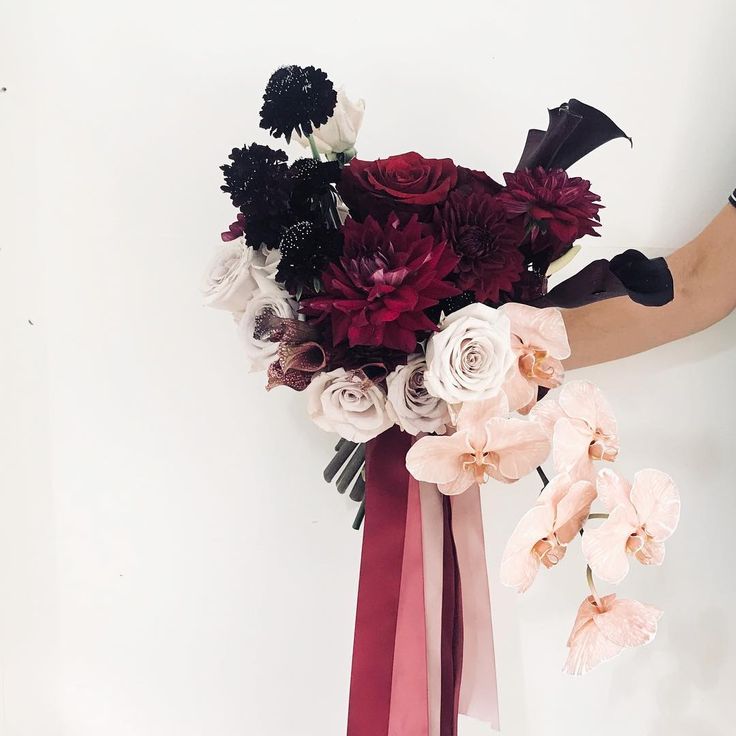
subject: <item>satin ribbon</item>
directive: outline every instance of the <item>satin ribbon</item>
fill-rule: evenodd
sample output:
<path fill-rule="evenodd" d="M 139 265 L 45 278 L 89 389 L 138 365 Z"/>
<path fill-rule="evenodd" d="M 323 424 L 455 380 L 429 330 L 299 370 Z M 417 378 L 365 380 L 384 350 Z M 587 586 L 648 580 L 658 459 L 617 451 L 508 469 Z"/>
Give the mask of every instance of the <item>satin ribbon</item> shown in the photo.
<path fill-rule="evenodd" d="M 393 667 L 393 675 L 388 736 L 429 736 L 428 686 L 424 588 L 422 524 L 419 482 L 410 476 L 409 483 L 401 583 Z"/>
<path fill-rule="evenodd" d="M 405 457 L 410 445 L 410 436 L 394 427 L 368 443 L 366 451 L 365 523 L 355 629 L 347 736 L 387 736 L 390 716 L 396 636 L 398 623 L 405 536 L 406 530 L 409 477 L 405 467 Z"/>
<path fill-rule="evenodd" d="M 405 469 L 405 456 L 412 440 L 409 436 L 394 428 L 368 443 L 366 454 L 366 512 L 356 621 L 347 736 L 457 736 L 458 712 L 479 718 L 498 728 L 498 704 L 491 615 L 479 492 L 477 486 L 456 497 L 442 496 L 434 485 L 416 482 Z"/>
<path fill-rule="evenodd" d="M 459 708 L 460 713 L 488 722 L 495 730 L 500 730 L 497 684 L 491 608 L 479 487 L 475 486 L 452 498 L 452 523 L 462 587 L 463 628 L 464 632 L 463 663 Z"/>

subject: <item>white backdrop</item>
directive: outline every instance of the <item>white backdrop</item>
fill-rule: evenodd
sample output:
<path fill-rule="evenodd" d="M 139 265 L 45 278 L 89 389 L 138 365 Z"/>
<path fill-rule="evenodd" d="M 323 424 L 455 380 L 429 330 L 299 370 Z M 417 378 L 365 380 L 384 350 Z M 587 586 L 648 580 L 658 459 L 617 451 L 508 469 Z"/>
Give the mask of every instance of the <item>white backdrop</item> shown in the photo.
<path fill-rule="evenodd" d="M 635 147 L 617 140 L 575 165 L 606 201 L 604 238 L 586 244 L 588 259 L 632 246 L 664 254 L 689 238 L 719 209 L 736 181 L 735 18 L 731 0 L 593 3 L 586 1 L 343 3 L 42 0 L 3 0 L 0 52 L 1 209 L 0 226 L 0 735 L 11 736 L 336 736 L 344 732 L 360 538 L 350 527 L 355 507 L 320 480 L 333 438 L 309 424 L 302 397 L 286 390 L 264 393 L 262 375 L 248 375 L 228 317 L 199 306 L 199 277 L 232 213 L 217 171 L 232 146 L 268 137 L 257 128 L 260 95 L 271 70 L 283 63 L 317 64 L 368 104 L 359 153 L 368 158 L 415 149 L 428 156 L 446 156 L 498 176 L 515 165 L 528 127 L 545 125 L 547 108 L 574 96 L 605 109 L 634 137 Z M 647 464 L 669 471 L 681 485 L 684 517 L 662 570 L 635 569 L 621 591 L 666 609 L 657 640 L 579 680 L 561 675 L 565 640 L 585 588 L 579 548 L 523 598 L 499 586 L 497 568 L 505 538 L 538 491 L 536 479 L 511 487 L 488 487 L 484 493 L 504 733 L 510 736 L 581 734 L 731 735 L 736 681 L 732 552 L 736 431 L 733 424 L 736 321 L 732 317 L 703 334 L 638 357 L 579 373 L 600 383 L 617 409 L 623 444 L 620 469 L 628 474 Z M 476 723 L 466 722 L 463 736 L 489 733 Z"/>

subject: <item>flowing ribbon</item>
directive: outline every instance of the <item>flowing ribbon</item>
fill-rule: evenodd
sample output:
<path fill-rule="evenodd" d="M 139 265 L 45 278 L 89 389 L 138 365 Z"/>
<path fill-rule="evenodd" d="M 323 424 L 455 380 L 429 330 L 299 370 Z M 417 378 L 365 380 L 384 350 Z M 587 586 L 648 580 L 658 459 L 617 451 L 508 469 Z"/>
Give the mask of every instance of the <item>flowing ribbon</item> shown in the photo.
<path fill-rule="evenodd" d="M 405 456 L 410 446 L 410 437 L 394 427 L 370 441 L 366 449 L 366 481 L 364 534 L 357 608 L 348 717 L 348 736 L 387 736 L 389 727 L 395 646 L 398 621 L 408 497 L 408 473 L 405 467 Z"/>
<path fill-rule="evenodd" d="M 498 704 L 491 615 L 479 492 L 477 486 L 456 497 L 443 496 L 434 485 L 416 482 L 405 469 L 405 456 L 412 438 L 394 428 L 368 443 L 366 454 L 365 524 L 355 634 L 347 736 L 457 736 L 458 712 L 486 721 L 498 729 Z"/>
<path fill-rule="evenodd" d="M 480 493 L 478 486 L 474 486 L 462 494 L 452 497 L 452 522 L 462 585 L 462 601 L 464 638 L 462 679 L 460 693 L 459 709 L 461 713 L 489 723 L 494 729 L 499 730 L 499 718 L 497 684 L 489 586 L 485 550 Z"/>

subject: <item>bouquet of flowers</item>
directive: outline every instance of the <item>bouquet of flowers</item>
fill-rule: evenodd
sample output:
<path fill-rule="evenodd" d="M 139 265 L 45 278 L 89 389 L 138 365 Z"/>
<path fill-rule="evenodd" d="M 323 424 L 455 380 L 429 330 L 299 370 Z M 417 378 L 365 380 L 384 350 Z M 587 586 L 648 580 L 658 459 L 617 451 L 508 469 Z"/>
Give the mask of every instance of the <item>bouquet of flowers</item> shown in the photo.
<path fill-rule="evenodd" d="M 608 467 L 620 454 L 616 419 L 601 391 L 587 380 L 564 383 L 563 362 L 571 354 L 561 310 L 621 295 L 653 308 L 673 299 L 672 279 L 665 262 L 630 249 L 610 260 L 598 259 L 550 290 L 547 277 L 574 257 L 581 237 L 599 235 L 601 202 L 586 179 L 569 176 L 565 169 L 598 146 L 626 134 L 601 111 L 574 99 L 549 111 L 547 130 L 530 130 L 518 166 L 499 183 L 483 172 L 412 152 L 372 161 L 358 159 L 355 146 L 364 110 L 315 67 L 286 66 L 275 71 L 266 86 L 260 124 L 275 137 L 296 142 L 312 154 L 289 162 L 286 151 L 255 143 L 231 150 L 222 188 L 238 211 L 206 276 L 203 290 L 207 304 L 233 313 L 251 370 L 266 370 L 268 390 L 280 385 L 305 392 L 308 414 L 318 426 L 341 437 L 324 476 L 361 504 L 354 527 L 365 521 L 348 727 L 349 736 L 455 735 L 460 711 L 499 724 L 479 488 L 490 479 L 507 485 L 537 471 L 544 488 L 509 537 L 500 572 L 503 583 L 524 592 L 542 567 L 551 568 L 563 559 L 567 546 L 581 534 L 590 593 L 580 605 L 569 640 L 565 672 L 581 674 L 626 649 L 652 640 L 661 612 L 652 606 L 596 592 L 594 577 L 615 585 L 627 575 L 631 558 L 650 566 L 663 562 L 665 540 L 677 526 L 680 504 L 677 488 L 667 474 L 651 469 L 638 471 L 632 484 Z M 555 473 L 549 482 L 542 466 L 550 457 Z M 597 499 L 605 510 L 590 513 Z"/>

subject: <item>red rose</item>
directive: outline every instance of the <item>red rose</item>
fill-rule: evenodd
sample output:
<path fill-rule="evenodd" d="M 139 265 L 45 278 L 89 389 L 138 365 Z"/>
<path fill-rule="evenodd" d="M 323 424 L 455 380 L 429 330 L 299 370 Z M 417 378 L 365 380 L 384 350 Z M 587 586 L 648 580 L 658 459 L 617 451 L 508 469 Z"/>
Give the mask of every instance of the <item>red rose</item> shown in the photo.
<path fill-rule="evenodd" d="M 385 223 L 390 212 L 396 212 L 405 222 L 412 214 L 418 214 L 420 221 L 430 222 L 435 206 L 445 201 L 449 193 L 456 185 L 458 176 L 455 164 L 449 159 L 426 159 L 417 153 L 411 152 L 374 161 L 363 161 L 355 158 L 343 169 L 338 191 L 348 207 L 353 218 L 361 222 L 369 215 Z"/>

